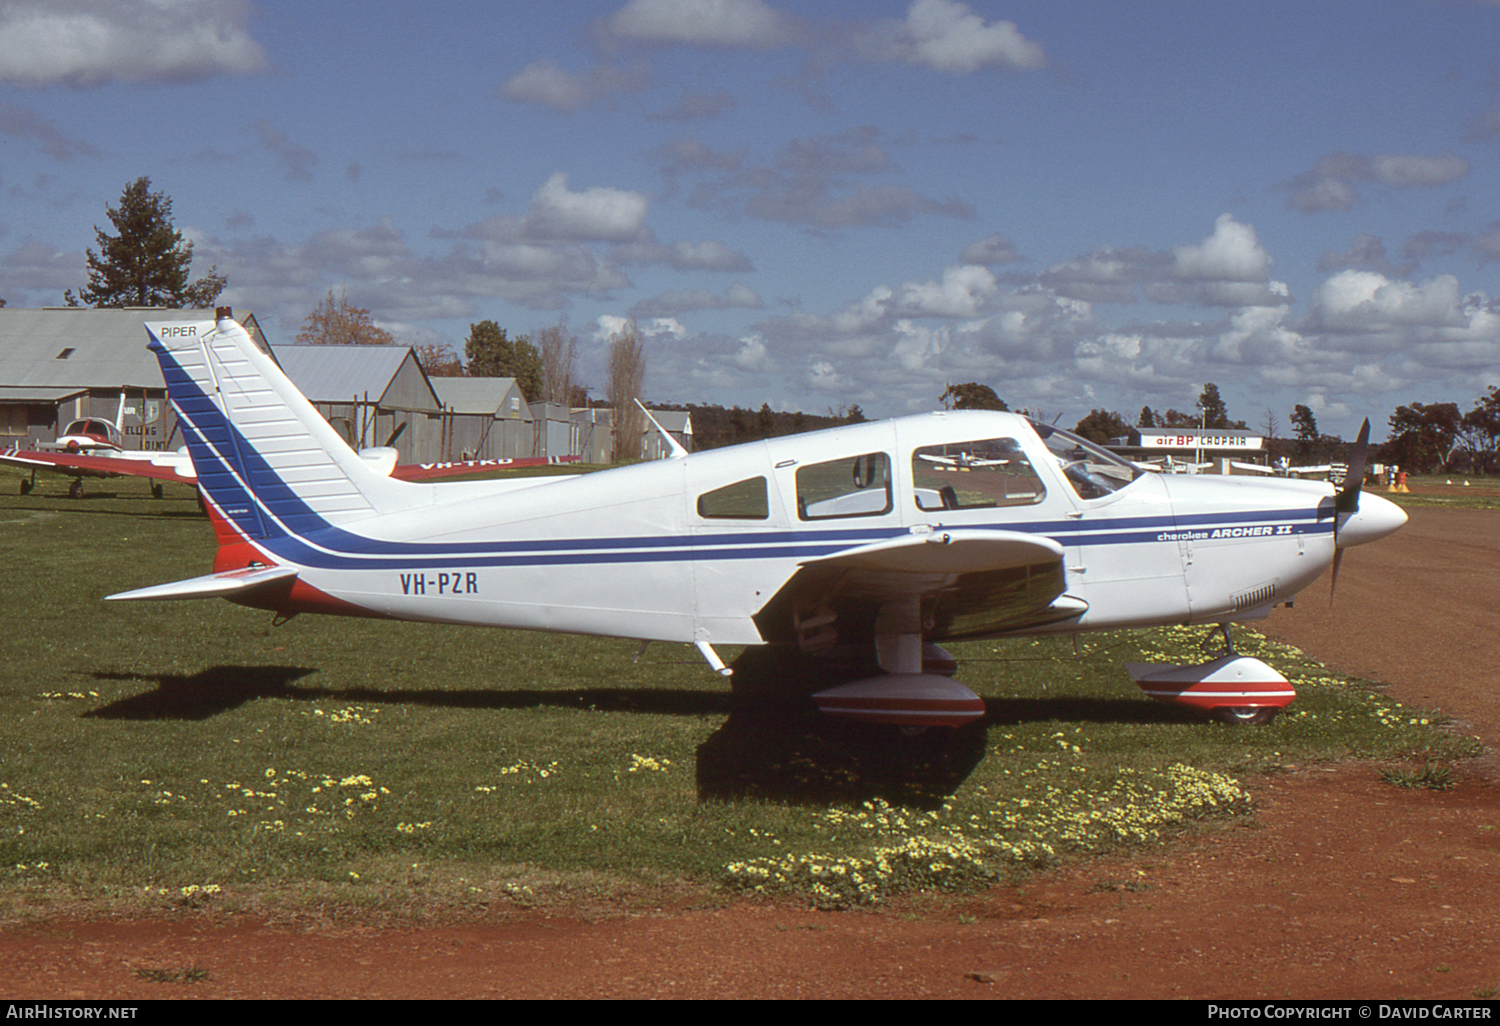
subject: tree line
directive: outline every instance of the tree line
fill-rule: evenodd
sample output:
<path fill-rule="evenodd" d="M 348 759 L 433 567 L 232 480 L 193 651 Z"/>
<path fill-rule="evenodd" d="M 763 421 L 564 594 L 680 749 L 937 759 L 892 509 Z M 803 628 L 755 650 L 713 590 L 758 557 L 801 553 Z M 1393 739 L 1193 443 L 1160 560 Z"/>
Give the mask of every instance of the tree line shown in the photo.
<path fill-rule="evenodd" d="M 1461 413 L 1458 403 L 1414 403 L 1398 406 L 1389 419 L 1391 437 L 1380 449 L 1381 459 L 1417 473 L 1461 472 L 1474 473 L 1500 473 L 1500 387 L 1490 386 L 1470 410 Z"/>

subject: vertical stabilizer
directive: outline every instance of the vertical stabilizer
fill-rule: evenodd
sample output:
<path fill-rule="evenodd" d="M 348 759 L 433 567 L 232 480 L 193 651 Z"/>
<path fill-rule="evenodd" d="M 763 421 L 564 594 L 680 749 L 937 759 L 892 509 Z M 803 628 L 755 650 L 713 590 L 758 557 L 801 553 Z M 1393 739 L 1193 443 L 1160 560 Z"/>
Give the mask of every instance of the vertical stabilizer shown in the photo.
<path fill-rule="evenodd" d="M 215 322 L 148 322 L 149 347 L 158 357 L 203 493 L 246 538 L 264 539 L 311 533 L 325 527 L 346 524 L 409 505 L 409 487 L 377 474 L 360 459 L 226 309 Z"/>

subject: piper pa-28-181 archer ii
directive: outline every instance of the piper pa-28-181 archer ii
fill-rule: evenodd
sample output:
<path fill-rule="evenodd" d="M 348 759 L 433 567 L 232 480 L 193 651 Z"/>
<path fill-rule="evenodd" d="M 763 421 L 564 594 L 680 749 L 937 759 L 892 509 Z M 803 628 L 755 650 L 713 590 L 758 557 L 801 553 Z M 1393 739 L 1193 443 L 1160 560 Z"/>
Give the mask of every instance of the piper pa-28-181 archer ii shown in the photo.
<path fill-rule="evenodd" d="M 359 458 L 225 310 L 216 322 L 147 323 L 220 542 L 211 575 L 109 596 L 153 600 L 219 597 L 288 617 L 305 611 L 693 643 L 716 671 L 729 673 L 714 645 L 778 645 L 810 661 L 832 651 L 868 653 L 868 676 L 812 695 L 822 712 L 908 727 L 959 726 L 985 716 L 984 701 L 951 678 L 956 663 L 936 645 L 944 640 L 1198 623 L 1224 632 L 1226 654 L 1196 666 L 1132 666 L 1146 694 L 1248 723 L 1268 718 L 1294 698 L 1285 677 L 1228 647 L 1228 623 L 1260 618 L 1318 578 L 1345 548 L 1384 537 L 1406 521 L 1398 507 L 1353 485 L 1336 494 L 1327 483 L 1150 474 L 1075 435 L 1006 412 L 953 411 L 850 426 L 695 453 L 578 476 L 427 485 L 391 479 Z"/>

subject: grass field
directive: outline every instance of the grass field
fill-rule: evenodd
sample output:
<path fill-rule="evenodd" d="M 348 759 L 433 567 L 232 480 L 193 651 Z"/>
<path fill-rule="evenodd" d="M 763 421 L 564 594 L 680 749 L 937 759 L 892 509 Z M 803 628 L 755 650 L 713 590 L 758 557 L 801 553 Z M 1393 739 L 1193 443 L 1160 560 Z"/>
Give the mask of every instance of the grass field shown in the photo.
<path fill-rule="evenodd" d="M 1253 809 L 1242 784 L 1293 764 L 1357 758 L 1440 766 L 1477 750 L 1433 721 L 1241 629 L 1236 639 L 1295 680 L 1300 699 L 1269 728 L 1225 728 L 1143 698 L 1121 668 L 1123 661 L 1193 661 L 1202 630 L 1161 630 L 1054 639 L 956 644 L 963 680 L 986 700 L 990 715 L 981 726 L 914 737 L 820 718 L 795 691 L 768 702 L 775 666 L 747 655 L 732 688 L 687 647 L 612 640 L 307 616 L 273 627 L 270 614 L 216 602 L 104 604 L 104 594 L 208 572 L 212 533 L 182 486 L 153 501 L 144 480 L 94 483 L 83 501 L 67 500 L 62 478 L 18 496 L 19 475 L 0 473 L 0 558 L 6 566 L 0 668 L 0 916 L 12 918 L 64 907 L 360 908 L 409 914 L 462 913 L 517 904 L 596 902 L 607 908 L 744 891 L 792 894 L 830 908 L 877 901 L 892 894 L 971 887 L 1076 853 L 1159 843 L 1193 821 L 1230 822 Z"/>
<path fill-rule="evenodd" d="M 1409 494 L 1382 494 L 1403 506 L 1453 506 L 1467 508 L 1500 508 L 1500 479 L 1485 475 L 1451 474 L 1411 476 L 1408 481 Z"/>

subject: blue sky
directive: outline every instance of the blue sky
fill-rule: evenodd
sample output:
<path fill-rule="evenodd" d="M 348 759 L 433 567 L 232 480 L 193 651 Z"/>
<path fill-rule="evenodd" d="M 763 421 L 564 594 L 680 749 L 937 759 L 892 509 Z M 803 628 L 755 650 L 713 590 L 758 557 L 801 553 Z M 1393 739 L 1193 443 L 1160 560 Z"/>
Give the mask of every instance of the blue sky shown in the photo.
<path fill-rule="evenodd" d="M 1071 424 L 1091 409 L 1191 408 L 1204 381 L 1217 382 L 1233 416 L 1287 434 L 1293 404 L 1309 404 L 1323 429 L 1349 437 L 1368 414 L 1379 438 L 1395 404 L 1455 400 L 1466 410 L 1500 375 L 1500 3 L 1493 0 L 1264 0 L 1258 3 L 893 0 L 789 4 L 767 0 L 626 0 L 537 3 L 226 0 L 0 0 L 0 296 L 14 306 L 55 305 L 87 281 L 84 253 L 126 184 L 143 174 L 173 199 L 175 224 L 195 242 L 195 274 L 215 264 L 231 283 L 222 300 L 255 312 L 273 341 L 290 341 L 322 295 L 339 289 L 404 341 L 462 346 L 470 323 L 492 318 L 516 335 L 565 320 L 580 342 L 582 379 L 602 395 L 604 344 L 628 317 L 648 336 L 648 398 L 820 412 L 858 404 L 872 417 L 934 409 L 947 383 L 985 381 L 1010 403 Z"/>

